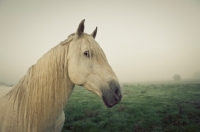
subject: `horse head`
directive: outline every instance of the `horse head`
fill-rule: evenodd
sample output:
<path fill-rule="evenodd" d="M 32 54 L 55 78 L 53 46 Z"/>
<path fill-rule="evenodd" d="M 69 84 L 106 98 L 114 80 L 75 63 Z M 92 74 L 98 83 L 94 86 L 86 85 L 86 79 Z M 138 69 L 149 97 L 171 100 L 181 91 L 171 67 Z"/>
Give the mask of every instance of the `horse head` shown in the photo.
<path fill-rule="evenodd" d="M 68 57 L 67 56 L 68 64 L 68 74 L 70 79 L 74 84 L 82 86 L 96 94 L 101 97 L 105 105 L 110 108 L 111 107 L 116 104 L 119 103 L 122 97 L 122 90 L 116 75 L 109 64 L 103 51 L 96 40 L 95 39 L 97 32 L 97 28 L 91 33 L 93 34 L 88 34 L 84 33 L 84 21 L 86 20 L 82 20 L 78 27 L 76 33 L 69 35 L 68 40 L 69 44 Z"/>

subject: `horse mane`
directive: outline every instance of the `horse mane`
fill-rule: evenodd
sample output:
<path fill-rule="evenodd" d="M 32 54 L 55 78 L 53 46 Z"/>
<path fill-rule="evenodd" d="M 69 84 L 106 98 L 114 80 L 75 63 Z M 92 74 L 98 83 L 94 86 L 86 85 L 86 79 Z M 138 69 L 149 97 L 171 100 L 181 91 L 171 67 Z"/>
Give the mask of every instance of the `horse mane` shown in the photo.
<path fill-rule="evenodd" d="M 14 108 L 17 112 L 17 120 L 19 128 L 25 128 L 24 132 L 25 131 L 33 130 L 38 131 L 47 131 L 42 129 L 42 128 L 48 124 L 48 126 L 53 126 L 52 120 L 56 120 L 57 116 L 61 111 L 58 110 L 63 110 L 66 104 L 68 91 L 67 86 L 72 83 L 68 77 L 67 57 L 69 44 L 69 38 L 60 44 L 56 46 L 50 50 L 39 59 L 36 64 L 32 66 L 28 69 L 27 73 L 19 82 L 6 96 L 8 99 L 8 101 L 13 101 L 13 106 L 9 106 Z"/>

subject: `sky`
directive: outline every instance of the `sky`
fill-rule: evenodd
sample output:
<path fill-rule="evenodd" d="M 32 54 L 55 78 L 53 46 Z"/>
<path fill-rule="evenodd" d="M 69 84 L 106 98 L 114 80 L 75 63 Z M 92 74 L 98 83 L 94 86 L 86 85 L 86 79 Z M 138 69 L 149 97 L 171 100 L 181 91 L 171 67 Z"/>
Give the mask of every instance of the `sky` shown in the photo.
<path fill-rule="evenodd" d="M 39 58 L 49 50 L 67 38 L 68 35 L 75 32 L 81 20 L 85 19 L 85 33 L 91 33 L 97 25 L 98 28 L 96 40 L 104 51 L 111 66 L 115 72 L 120 82 L 154 81 L 167 80 L 172 80 L 173 74 L 179 74 L 184 79 L 191 78 L 194 72 L 200 71 L 200 0 L 122 0 L 105 0 L 99 1 L 87 0 L 83 1 L 73 0 L 45 1 L 36 0 L 32 1 L 20 0 L 0 0 L 0 80 L 12 84 L 17 83 L 21 77 L 25 75 L 29 67 L 36 63 Z"/>

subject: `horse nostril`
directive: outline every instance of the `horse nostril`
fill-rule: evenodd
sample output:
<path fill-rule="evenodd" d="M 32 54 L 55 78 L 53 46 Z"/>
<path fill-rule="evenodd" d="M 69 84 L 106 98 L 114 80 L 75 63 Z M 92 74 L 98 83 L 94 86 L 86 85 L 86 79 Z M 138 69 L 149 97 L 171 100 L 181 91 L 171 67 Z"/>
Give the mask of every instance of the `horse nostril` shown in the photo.
<path fill-rule="evenodd" d="M 118 96 L 120 96 L 120 92 L 118 88 L 115 90 L 115 94 Z"/>

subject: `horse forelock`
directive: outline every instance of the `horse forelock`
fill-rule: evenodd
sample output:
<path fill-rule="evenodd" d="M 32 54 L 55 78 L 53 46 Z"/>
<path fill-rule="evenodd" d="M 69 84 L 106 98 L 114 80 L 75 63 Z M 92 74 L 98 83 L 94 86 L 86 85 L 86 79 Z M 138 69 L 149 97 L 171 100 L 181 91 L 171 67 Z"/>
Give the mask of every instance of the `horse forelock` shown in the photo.
<path fill-rule="evenodd" d="M 98 65 L 98 69 L 95 69 L 94 72 L 97 73 L 98 71 L 98 75 L 102 78 L 106 75 L 101 73 L 103 73 L 102 70 L 108 70 L 108 71 L 112 70 L 112 69 L 109 64 L 108 62 L 105 54 L 100 46 L 96 40 L 95 42 L 95 40 L 91 35 L 85 34 L 84 33 L 83 38 L 86 42 L 85 44 L 87 45 L 89 51 L 90 49 L 92 53 L 93 54 L 91 58 L 90 59 L 91 63 L 94 63 L 94 65 Z"/>
<path fill-rule="evenodd" d="M 89 50 L 91 50 L 92 54 L 94 54 L 93 58 L 92 56 L 91 59 L 92 60 L 94 61 L 95 60 L 102 64 L 107 63 L 108 63 L 107 58 L 106 60 L 106 56 L 100 46 L 91 35 L 85 34 L 84 33 L 83 38 L 87 43 L 86 44 Z"/>

